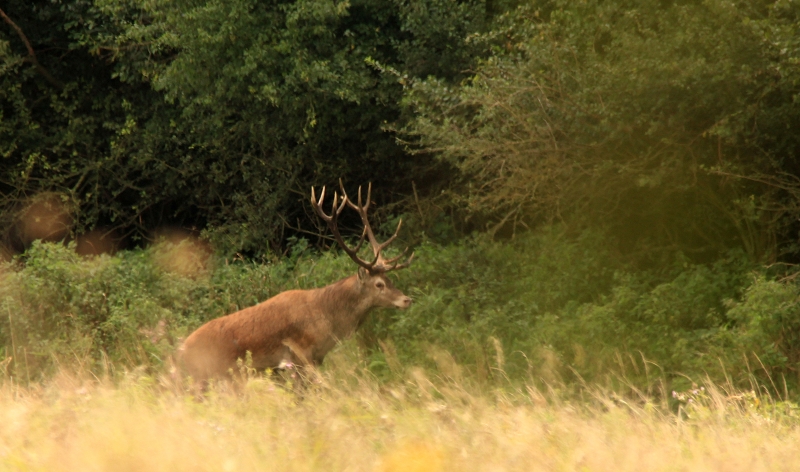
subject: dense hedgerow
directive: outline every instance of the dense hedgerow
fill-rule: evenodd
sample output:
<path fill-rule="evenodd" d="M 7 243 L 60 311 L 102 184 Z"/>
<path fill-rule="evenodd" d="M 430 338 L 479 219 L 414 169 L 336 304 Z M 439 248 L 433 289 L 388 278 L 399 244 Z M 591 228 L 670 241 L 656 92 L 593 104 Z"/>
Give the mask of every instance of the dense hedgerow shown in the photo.
<path fill-rule="evenodd" d="M 37 242 L 12 265 L 6 266 L 0 287 L 3 320 L 0 324 L 0 341 L 7 357 L 16 360 L 13 371 L 20 377 L 33 379 L 45 374 L 56 364 L 91 359 L 96 369 L 145 365 L 159 367 L 169 358 L 181 336 L 205 321 L 263 301 L 285 289 L 323 284 L 317 279 L 333 280 L 331 273 L 343 265 L 332 256 L 319 257 L 319 270 L 314 271 L 289 259 L 277 264 L 262 264 L 201 260 L 192 250 L 191 243 L 171 244 L 167 243 L 145 250 L 123 251 L 113 256 L 106 255 L 88 258 L 77 255 L 72 247 Z"/>
<path fill-rule="evenodd" d="M 611 246 L 601 233 L 585 233 L 575 238 L 554 227 L 507 242 L 496 242 L 480 236 L 453 245 L 420 244 L 412 268 L 394 273 L 395 283 L 415 300 L 409 311 L 376 310 L 356 337 L 367 366 L 380 378 L 390 378 L 411 366 L 422 366 L 446 375 L 461 375 L 488 383 L 501 377 L 536 382 L 627 382 L 642 389 L 667 380 L 678 388 L 700 376 L 747 385 L 754 378 L 779 390 L 794 390 L 798 382 L 793 369 L 799 357 L 800 326 L 797 305 L 800 289 L 792 279 L 778 280 L 736 252 L 710 266 L 677 261 L 671 268 L 650 271 L 632 270 L 606 249 Z M 19 379 L 45 378 L 55 366 L 79 362 L 94 370 L 135 368 L 162 369 L 182 337 L 205 321 L 256 303 L 287 289 L 319 287 L 351 274 L 355 268 L 349 258 L 332 252 L 321 254 L 308 250 L 301 240 L 288 258 L 266 263 L 217 260 L 203 261 L 187 273 L 163 262 L 181 251 L 182 245 L 167 245 L 86 259 L 75 254 L 71 247 L 38 243 L 5 270 L 0 285 L 0 340 L 8 373 Z"/>

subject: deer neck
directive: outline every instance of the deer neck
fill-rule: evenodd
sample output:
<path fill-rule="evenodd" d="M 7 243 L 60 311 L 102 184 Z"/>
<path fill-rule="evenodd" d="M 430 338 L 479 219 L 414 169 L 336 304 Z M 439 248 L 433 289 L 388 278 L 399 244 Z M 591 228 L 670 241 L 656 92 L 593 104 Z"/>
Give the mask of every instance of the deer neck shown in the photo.
<path fill-rule="evenodd" d="M 357 276 L 353 275 L 320 289 L 320 297 L 323 304 L 326 308 L 324 311 L 326 316 L 331 320 L 334 334 L 341 339 L 351 335 L 362 322 L 371 309 L 370 300 L 363 296 Z"/>

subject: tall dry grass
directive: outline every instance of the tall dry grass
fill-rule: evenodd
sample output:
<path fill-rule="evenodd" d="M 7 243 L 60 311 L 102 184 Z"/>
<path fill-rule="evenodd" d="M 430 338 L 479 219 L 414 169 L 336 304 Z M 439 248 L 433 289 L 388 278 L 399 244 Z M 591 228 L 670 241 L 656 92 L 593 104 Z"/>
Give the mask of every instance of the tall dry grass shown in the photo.
<path fill-rule="evenodd" d="M 407 369 L 402 381 L 383 385 L 368 376 L 360 364 L 341 351 L 334 354 L 320 380 L 297 395 L 265 379 L 251 379 L 239 393 L 227 393 L 225 386 L 210 391 L 200 402 L 189 391 L 172 384 L 167 375 L 154 378 L 133 371 L 114 381 L 65 372 L 37 387 L 22 388 L 7 379 L 0 389 L 0 470 L 93 471 L 253 471 L 276 470 L 305 471 L 384 471 L 679 470 L 800 470 L 800 422 L 792 405 L 780 404 L 747 392 L 736 392 L 709 385 L 701 391 L 683 393 L 681 412 L 677 415 L 664 401 L 642 397 L 631 401 L 595 392 L 582 401 L 566 400 L 555 391 L 544 392 L 536 388 L 507 386 L 490 390 L 462 380 L 431 378 L 419 369 Z"/>

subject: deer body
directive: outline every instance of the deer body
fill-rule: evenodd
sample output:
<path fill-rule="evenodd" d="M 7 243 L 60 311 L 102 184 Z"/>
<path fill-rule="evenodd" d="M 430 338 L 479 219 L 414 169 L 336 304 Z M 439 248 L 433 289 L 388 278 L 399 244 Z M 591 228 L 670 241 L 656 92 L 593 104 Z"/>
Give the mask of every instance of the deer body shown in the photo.
<path fill-rule="evenodd" d="M 308 290 L 292 290 L 281 293 L 259 304 L 210 321 L 189 335 L 179 350 L 179 357 L 184 368 L 196 381 L 203 382 L 209 378 L 226 376 L 231 369 L 236 370 L 236 359 L 244 359 L 250 351 L 254 368 L 261 369 L 282 367 L 288 364 L 305 365 L 320 365 L 328 352 L 340 341 L 352 335 L 373 307 L 386 307 L 407 308 L 411 303 L 411 299 L 395 288 L 384 273 L 397 269 L 408 267 L 413 259 L 413 253 L 405 262 L 399 263 L 406 251 L 396 257 L 387 259 L 380 253 L 397 237 L 402 221 L 398 225 L 395 233 L 383 243 L 378 242 L 371 229 L 367 216 L 371 194 L 371 184 L 367 193 L 366 202 L 362 204 L 361 187 L 358 193 L 358 204 L 350 202 L 342 185 L 342 197 L 334 193 L 332 211 L 328 215 L 321 209 L 325 196 L 324 186 L 318 201 L 312 188 L 311 203 L 318 215 L 326 222 L 338 244 L 359 267 L 357 274 L 321 288 Z M 365 227 L 356 248 L 348 248 L 339 232 L 337 218 L 347 205 L 358 212 Z M 374 258 L 370 261 L 359 258 L 358 252 L 366 238 L 370 241 Z"/>
<path fill-rule="evenodd" d="M 184 368 L 197 382 L 226 376 L 230 369 L 236 370 L 236 359 L 244 359 L 248 350 L 252 356 L 253 367 L 257 369 L 277 368 L 290 363 L 298 365 L 320 365 L 328 352 L 340 341 L 352 335 L 373 307 L 407 308 L 412 302 L 382 274 L 372 275 L 361 269 L 359 274 L 348 277 L 325 287 L 308 290 L 292 290 L 281 293 L 259 304 L 210 321 L 193 332 L 185 341 L 180 349 L 180 357 Z"/>

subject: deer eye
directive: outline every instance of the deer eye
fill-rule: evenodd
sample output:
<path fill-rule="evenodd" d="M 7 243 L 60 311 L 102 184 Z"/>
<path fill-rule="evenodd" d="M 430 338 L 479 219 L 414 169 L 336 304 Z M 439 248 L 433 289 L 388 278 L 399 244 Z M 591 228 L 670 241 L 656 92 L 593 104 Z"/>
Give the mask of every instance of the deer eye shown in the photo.
<path fill-rule="evenodd" d="M 385 285 L 382 281 L 378 281 L 377 283 L 376 281 L 376 287 L 380 289 L 382 289 L 386 286 Z"/>

